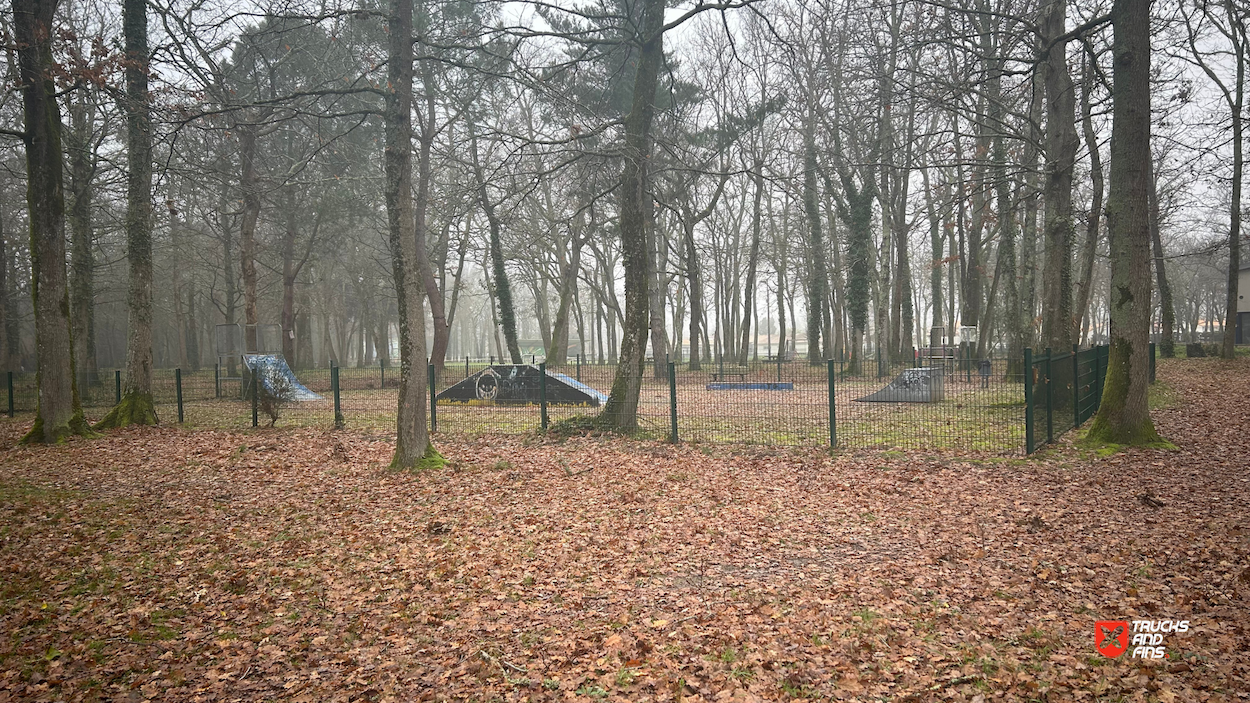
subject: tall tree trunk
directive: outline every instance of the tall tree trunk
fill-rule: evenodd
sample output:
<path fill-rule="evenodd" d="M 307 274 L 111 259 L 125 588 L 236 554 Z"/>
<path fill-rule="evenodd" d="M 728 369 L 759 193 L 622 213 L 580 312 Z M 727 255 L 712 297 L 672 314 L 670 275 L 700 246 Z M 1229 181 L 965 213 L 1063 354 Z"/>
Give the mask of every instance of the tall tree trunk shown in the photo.
<path fill-rule="evenodd" d="M 56 0 L 13 0 L 12 5 L 23 99 L 27 174 L 27 200 L 31 235 L 32 299 L 35 314 L 38 400 L 34 425 L 22 441 L 30 443 L 55 443 L 72 434 L 91 433 L 84 419 L 75 378 L 65 253 L 65 216 L 62 167 L 61 121 L 53 76 L 52 35 Z"/>
<path fill-rule="evenodd" d="M 1161 355 L 1165 358 L 1173 358 L 1175 354 L 1175 339 L 1174 335 L 1175 315 L 1173 296 L 1166 270 L 1160 230 L 1160 211 L 1157 188 L 1158 179 L 1152 164 L 1152 169 L 1150 181 L 1149 200 L 1150 232 L 1153 250 L 1153 258 L 1156 280 L 1159 290 L 1162 332 L 1159 346 Z"/>
<path fill-rule="evenodd" d="M 502 364 L 505 357 L 499 332 L 500 322 L 498 315 L 499 308 L 496 297 L 496 289 L 490 278 L 490 256 L 488 252 L 487 261 L 483 263 L 483 281 L 488 297 L 488 301 L 491 317 L 491 334 L 493 338 L 495 349 L 494 358 Z"/>
<path fill-rule="evenodd" d="M 651 134 L 659 72 L 663 59 L 664 0 L 644 0 L 641 24 L 637 38 L 640 42 L 631 109 L 624 121 L 624 160 L 620 188 L 620 231 L 625 278 L 625 313 L 618 365 L 609 397 L 601 414 L 602 423 L 619 431 L 631 432 L 637 429 L 637 414 L 649 324 L 649 285 L 651 281 L 651 258 L 647 248 L 646 226 L 647 210 L 653 205 L 647 165 L 651 154 Z"/>
<path fill-rule="evenodd" d="M 817 162 L 815 136 L 816 120 L 816 106 L 813 102 L 808 105 L 803 128 L 803 205 L 808 231 L 808 322 L 807 326 L 808 348 L 808 364 L 820 365 L 826 359 L 821 347 L 821 331 L 823 323 L 823 309 L 827 295 L 825 285 L 826 278 L 825 251 L 819 209 L 819 195 L 817 191 Z"/>
<path fill-rule="evenodd" d="M 1149 210 L 1148 206 L 1151 166 L 1150 135 L 1150 0 L 1115 0 L 1111 13 L 1114 30 L 1113 56 L 1114 76 L 1112 150 L 1107 215 L 1111 256 L 1110 321 L 1110 349 L 1102 402 L 1086 436 L 1091 440 L 1119 444 L 1142 444 L 1160 441 L 1149 414 L 1148 394 L 1149 374 L 1148 343 L 1151 311 Z"/>
<path fill-rule="evenodd" d="M 292 364 L 296 364 L 295 303 L 295 285 L 298 269 L 295 257 L 295 246 L 297 237 L 296 216 L 293 188 L 288 187 L 285 196 L 286 221 L 282 241 L 282 300 L 280 318 L 282 352 L 285 359 Z"/>
<path fill-rule="evenodd" d="M 488 192 L 484 174 L 479 157 L 477 136 L 473 120 L 469 118 L 468 123 L 471 156 L 479 203 L 488 221 L 491 266 L 495 287 L 495 295 L 499 309 L 499 315 L 509 355 L 513 364 L 523 363 L 519 347 L 516 325 L 516 319 L 510 284 L 506 269 L 502 250 L 501 233 L 501 225 Z"/>
<path fill-rule="evenodd" d="M 222 270 L 225 299 L 223 307 L 224 323 L 233 325 L 237 323 L 237 305 L 238 293 L 237 282 L 234 272 L 235 257 L 233 232 L 231 226 L 223 221 L 222 226 Z M 226 368 L 220 370 L 231 378 L 237 378 L 239 374 L 238 364 L 240 360 L 232 351 L 226 360 Z M 219 207 L 221 212 L 225 212 L 227 208 L 227 199 L 223 190 Z M 227 183 L 224 172 L 222 182 Z"/>
<path fill-rule="evenodd" d="M 396 448 L 390 467 L 401 469 L 415 469 L 441 460 L 429 440 L 426 412 L 427 377 L 426 370 L 425 328 L 421 281 L 417 263 L 411 156 L 413 75 L 413 0 L 390 0 L 388 22 L 388 89 L 385 99 L 385 144 L 384 148 L 385 188 L 393 277 L 397 297 L 400 339 L 400 369 Z"/>
<path fill-rule="evenodd" d="M 560 278 L 559 299 L 551 337 L 551 343 L 546 352 L 546 361 L 549 366 L 561 366 L 567 363 L 567 356 L 569 337 L 569 320 L 574 300 L 576 296 L 577 274 L 580 268 L 580 257 L 583 238 L 576 230 L 570 238 L 570 250 L 566 257 L 565 252 L 561 251 L 559 264 Z"/>
<path fill-rule="evenodd" d="M 1023 153 L 1023 217 L 1020 248 L 1021 304 L 1025 338 L 1025 346 L 1034 346 L 1037 336 L 1037 272 L 1038 214 L 1040 202 L 1040 172 L 1038 165 L 1042 135 L 1039 128 L 1044 114 L 1044 72 L 1036 69 L 1033 73 L 1028 125 Z"/>
<path fill-rule="evenodd" d="M 1229 233 L 1228 238 L 1229 252 L 1226 293 L 1226 305 L 1221 356 L 1226 359 L 1234 359 L 1239 297 L 1240 252 L 1244 158 L 1244 104 L 1245 76 L 1247 60 L 1245 6 L 1232 0 L 1224 0 L 1223 6 L 1228 17 L 1236 64 L 1236 75 L 1231 108 L 1232 146 L 1233 146 Z"/>
<path fill-rule="evenodd" d="M 652 259 L 650 267 L 652 279 L 649 288 L 649 319 L 653 377 L 658 380 L 667 378 L 666 362 L 670 354 L 664 315 L 667 286 L 666 278 L 667 260 L 667 243 L 656 227 L 654 202 L 650 201 L 645 209 L 645 226 L 649 252 Z"/>
<path fill-rule="evenodd" d="M 961 295 L 960 326 L 979 327 L 983 312 L 983 300 L 984 272 L 982 256 L 983 237 L 989 198 L 987 187 L 985 156 L 990 153 L 992 130 L 985 115 L 985 101 L 982 97 L 977 106 L 978 126 L 973 171 L 970 178 L 972 206 L 971 218 L 961 240 Z"/>
<path fill-rule="evenodd" d="M 198 322 L 194 278 L 187 283 L 185 290 L 186 294 L 185 308 L 186 312 L 186 323 L 183 333 L 186 340 L 188 362 L 191 371 L 198 371 L 202 365 L 200 340 L 199 336 L 200 328 Z"/>
<path fill-rule="evenodd" d="M 428 214 L 432 173 L 432 147 L 436 129 L 435 122 L 437 118 L 436 101 L 437 90 L 429 60 L 422 60 L 422 77 L 426 107 L 423 127 L 418 136 L 418 175 L 415 208 L 416 251 L 417 261 L 426 296 L 430 306 L 433 332 L 430 360 L 439 374 L 443 371 L 450 335 L 450 330 L 443 293 L 431 262 L 428 238 Z"/>
<path fill-rule="evenodd" d="M 72 331 L 75 345 L 74 352 L 79 381 L 89 387 L 99 383 L 97 361 L 95 349 L 94 308 L 94 232 L 92 219 L 95 167 L 91 143 L 94 120 L 83 90 L 79 90 L 69 99 L 70 119 L 70 131 L 67 139 L 72 199 L 68 215 L 71 232 L 71 258 L 70 297 Z"/>
<path fill-rule="evenodd" d="M 10 311 L 12 294 L 9 287 L 9 247 L 6 239 L 8 235 L 4 230 L 4 202 L 0 198 L 0 372 L 14 370 L 15 355 L 10 353 L 11 318 L 15 317 Z"/>
<path fill-rule="evenodd" d="M 1078 142 L 1075 125 L 1075 93 L 1066 58 L 1067 42 L 1055 40 L 1065 33 L 1065 22 L 1068 0 L 1048 0 L 1042 35 L 1050 44 L 1045 59 L 1046 117 L 1045 250 L 1043 276 L 1043 337 L 1047 346 L 1057 350 L 1069 349 L 1072 342 L 1073 319 L 1072 298 L 1072 255 L 1074 236 L 1072 208 L 1072 182 Z"/>
<path fill-rule="evenodd" d="M 874 193 L 871 176 L 863 177 L 863 188 L 857 188 L 851 175 L 845 172 L 840 175 L 843 188 L 843 200 L 838 201 L 842 220 L 848 224 L 847 251 L 848 274 L 847 279 L 846 308 L 852 327 L 850 357 L 847 371 L 853 375 L 862 371 L 863 340 L 867 325 L 872 269 L 873 246 L 872 223 Z"/>
<path fill-rule="evenodd" d="M 930 283 L 932 303 L 931 327 L 940 327 L 943 313 L 942 269 L 943 263 L 943 233 L 941 220 L 938 214 L 928 173 L 929 168 L 921 168 L 922 182 L 924 186 L 926 211 L 929 220 L 930 250 Z M 940 339 L 934 340 L 931 335 L 929 339 L 925 340 L 924 346 L 945 343 Z"/>
<path fill-rule="evenodd" d="M 1008 154 L 1003 135 L 1004 110 L 1002 100 L 1002 79 L 1003 59 L 997 55 L 989 63 L 990 74 L 987 82 L 989 98 L 988 113 L 996 132 L 992 140 L 991 163 L 999 231 L 998 258 L 990 300 L 995 300 L 999 282 L 1005 283 L 1005 294 L 1002 306 L 1007 343 L 1007 377 L 1019 377 L 1023 372 L 1023 349 L 1025 345 L 1024 325 L 1020 305 L 1017 253 L 1017 226 L 1011 194 L 1011 182 L 1007 173 Z M 987 325 L 981 335 L 978 358 L 986 358 L 992 341 L 991 331 Z"/>
<path fill-rule="evenodd" d="M 123 7 L 123 28 L 126 52 L 126 96 L 123 102 L 127 120 L 127 210 L 125 222 L 129 279 L 127 302 L 128 314 L 128 336 L 125 390 L 121 402 L 97 424 L 98 428 L 119 427 L 134 424 L 148 425 L 158 423 L 152 394 L 153 360 L 152 323 L 153 319 L 152 180 L 152 142 L 148 85 L 148 53 L 146 0 L 125 0 Z"/>
<path fill-rule="evenodd" d="M 743 322 L 738 363 L 745 365 L 748 360 L 748 345 L 751 340 L 752 327 L 751 321 L 755 311 L 755 304 L 757 265 L 761 248 L 764 186 L 762 169 L 764 163 L 758 158 L 752 173 L 754 185 L 751 243 L 743 292 Z M 754 332 L 758 337 L 758 329 Z"/>
<path fill-rule="evenodd" d="M 240 228 L 240 266 L 243 285 L 245 328 L 245 351 L 257 350 L 256 326 L 258 322 L 257 295 L 257 274 L 255 264 L 255 234 L 261 207 L 258 177 L 255 165 L 258 132 L 254 125 L 239 125 L 238 131 L 240 170 L 240 184 L 243 200 Z"/>
<path fill-rule="evenodd" d="M 682 225 L 684 260 L 689 291 L 690 313 L 689 329 L 690 333 L 690 349 L 689 370 L 701 370 L 703 361 L 708 352 L 706 314 L 704 299 L 704 288 L 701 263 L 694 236 L 696 226 L 712 214 L 723 192 L 728 176 L 722 175 L 713 194 L 705 208 L 697 212 L 694 211 L 689 199 L 692 195 L 688 190 L 681 192 L 678 201 L 679 218 Z M 703 353 L 700 353 L 700 343 L 703 343 Z"/>
<path fill-rule="evenodd" d="M 172 294 L 175 316 L 175 335 L 177 342 L 177 368 L 189 368 L 188 358 L 187 321 L 187 315 L 184 306 L 183 292 L 184 288 L 182 267 L 175 266 L 173 271 Z M 166 205 L 169 218 L 169 228 L 170 242 L 175 251 L 183 251 L 181 232 L 178 220 L 179 215 L 173 198 L 166 200 Z"/>
<path fill-rule="evenodd" d="M 704 316 L 703 287 L 700 262 L 694 239 L 694 224 L 684 215 L 682 219 L 683 231 L 683 245 L 686 260 L 685 265 L 689 289 L 690 315 L 689 326 L 690 346 L 689 370 L 701 370 L 700 342 Z"/>
<path fill-rule="evenodd" d="M 1093 272 L 1102 215 L 1105 185 L 1099 148 L 1092 121 L 1091 98 L 1093 78 L 1091 64 L 1096 58 L 1089 54 L 1084 65 L 1081 100 L 1083 133 L 1090 156 L 1090 164 L 1092 199 L 1086 229 L 1086 234 L 1082 250 L 1081 267 L 1077 302 L 1073 312 L 1074 326 L 1073 341 L 1080 339 L 1080 325 L 1088 313 L 1092 284 Z"/>

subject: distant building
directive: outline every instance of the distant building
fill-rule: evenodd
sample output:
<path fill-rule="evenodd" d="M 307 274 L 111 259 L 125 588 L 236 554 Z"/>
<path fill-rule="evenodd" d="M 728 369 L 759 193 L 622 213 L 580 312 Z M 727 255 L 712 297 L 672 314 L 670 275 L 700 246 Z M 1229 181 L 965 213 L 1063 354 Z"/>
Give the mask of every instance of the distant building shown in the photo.
<path fill-rule="evenodd" d="M 1250 262 L 1242 264 L 1239 273 L 1237 310 L 1236 331 L 1235 343 L 1239 345 L 1250 345 Z"/>

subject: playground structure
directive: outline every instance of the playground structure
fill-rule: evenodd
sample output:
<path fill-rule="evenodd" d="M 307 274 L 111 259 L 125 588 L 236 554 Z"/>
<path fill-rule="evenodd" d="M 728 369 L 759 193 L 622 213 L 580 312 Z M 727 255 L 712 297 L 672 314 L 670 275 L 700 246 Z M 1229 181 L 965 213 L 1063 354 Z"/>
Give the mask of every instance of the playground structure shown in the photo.
<path fill-rule="evenodd" d="M 437 393 L 438 402 L 474 404 L 508 404 L 521 405 L 546 403 L 556 405 L 570 405 L 598 407 L 607 401 L 607 395 L 564 374 L 552 372 L 531 364 L 494 364 Z"/>
<path fill-rule="evenodd" d="M 238 382 L 239 398 L 250 398 L 257 381 L 270 396 L 286 395 L 288 401 L 310 401 L 323 400 L 322 396 L 310 390 L 301 383 L 290 368 L 282 353 L 281 327 L 274 324 L 241 325 L 237 323 L 217 324 L 215 331 L 218 366 L 217 396 L 221 398 L 223 385 Z"/>

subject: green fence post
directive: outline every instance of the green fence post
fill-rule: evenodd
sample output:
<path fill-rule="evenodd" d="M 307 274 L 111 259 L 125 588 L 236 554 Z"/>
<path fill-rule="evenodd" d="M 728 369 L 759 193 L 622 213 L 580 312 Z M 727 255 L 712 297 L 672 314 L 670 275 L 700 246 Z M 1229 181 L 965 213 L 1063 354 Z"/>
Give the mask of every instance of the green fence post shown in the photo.
<path fill-rule="evenodd" d="M 1149 383 L 1153 385 L 1156 381 L 1156 343 L 1152 342 L 1149 345 L 1149 352 L 1150 356 L 1149 365 Z"/>
<path fill-rule="evenodd" d="M 1053 428 L 1053 402 L 1054 398 L 1053 389 L 1052 362 L 1053 351 L 1049 346 L 1046 350 L 1045 372 L 1046 382 L 1047 424 L 1047 444 L 1054 443 Z"/>
<path fill-rule="evenodd" d="M 431 363 L 427 363 L 427 382 L 430 399 L 430 432 L 433 433 L 437 430 L 437 404 L 436 367 Z"/>
<path fill-rule="evenodd" d="M 258 399 L 259 395 L 258 390 L 258 376 L 255 372 L 250 374 L 251 382 L 251 390 L 252 428 L 258 427 L 259 420 L 258 413 Z"/>
<path fill-rule="evenodd" d="M 782 354 L 779 353 L 776 360 L 777 366 L 777 382 L 780 383 L 782 382 Z"/>
<path fill-rule="evenodd" d="M 115 405 L 121 403 L 121 391 L 122 387 L 121 376 L 121 370 L 119 369 L 115 371 Z"/>
<path fill-rule="evenodd" d="M 1080 401 L 1079 363 L 1078 359 L 1079 351 L 1079 344 L 1072 344 L 1072 384 L 1073 388 L 1072 392 L 1073 402 L 1073 430 L 1081 425 Z"/>
<path fill-rule="evenodd" d="M 12 371 L 7 371 L 7 382 L 8 400 L 7 413 L 10 418 L 14 417 L 15 411 L 14 382 L 14 375 Z"/>
<path fill-rule="evenodd" d="M 220 398 L 220 363 L 215 363 L 214 368 L 214 376 L 215 394 L 215 398 Z"/>
<path fill-rule="evenodd" d="M 671 434 L 671 441 L 675 444 L 679 442 L 677 400 L 675 373 L 675 363 L 669 360 L 668 367 L 669 395 Z"/>
<path fill-rule="evenodd" d="M 182 376 L 180 368 L 175 368 L 176 395 L 178 422 L 181 425 L 184 421 L 183 395 L 182 382 Z"/>
<path fill-rule="evenodd" d="M 379 358 L 380 372 L 380 380 L 381 378 L 380 386 L 381 390 L 385 388 L 385 358 L 381 357 Z"/>
<path fill-rule="evenodd" d="M 540 373 L 539 385 L 540 395 L 540 424 L 543 431 L 547 430 L 549 424 L 547 398 L 547 386 L 546 361 L 538 365 Z"/>
<path fill-rule="evenodd" d="M 334 425 L 336 429 L 341 429 L 346 425 L 341 410 L 340 383 L 340 376 L 339 378 L 340 367 L 336 365 L 331 365 L 331 382 L 333 395 L 334 415 Z"/>
<path fill-rule="evenodd" d="M 837 444 L 836 419 L 835 363 L 832 359 L 828 359 L 826 363 L 827 367 L 827 386 L 829 410 L 829 421 L 830 443 L 831 449 L 836 448 Z"/>
<path fill-rule="evenodd" d="M 1033 453 L 1034 437 L 1034 424 L 1033 381 L 1034 374 L 1032 348 L 1024 348 L 1024 386 L 1025 408 L 1025 429 L 1026 455 Z"/>

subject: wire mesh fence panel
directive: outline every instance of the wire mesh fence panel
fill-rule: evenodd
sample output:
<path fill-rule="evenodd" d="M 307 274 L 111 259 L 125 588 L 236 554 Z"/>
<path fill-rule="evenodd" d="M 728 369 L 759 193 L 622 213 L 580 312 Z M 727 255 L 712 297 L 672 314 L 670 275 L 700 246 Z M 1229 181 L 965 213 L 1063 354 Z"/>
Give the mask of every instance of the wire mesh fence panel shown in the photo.
<path fill-rule="evenodd" d="M 753 362 L 743 365 L 715 361 L 705 362 L 695 369 L 688 363 L 677 366 L 675 375 L 677 404 L 678 432 L 680 441 L 766 444 L 799 446 L 806 445 L 829 446 L 829 415 L 827 373 L 823 366 L 811 366 L 801 362 Z"/>
<path fill-rule="evenodd" d="M 1074 411 L 1076 424 L 1081 424 L 1092 417 L 1098 406 L 1101 396 L 1101 352 L 1099 346 L 1077 352 L 1074 383 L 1076 387 L 1076 406 Z"/>
<path fill-rule="evenodd" d="M 1029 410 L 1026 417 L 1026 452 L 1030 454 L 1079 426 L 1094 415 L 1099 407 L 1106 368 L 1107 347 L 1101 346 L 1085 350 L 1075 349 L 1058 353 L 1048 349 L 1038 355 L 1027 349 L 1025 356 L 1031 379 Z"/>
<path fill-rule="evenodd" d="M 889 373 L 881 374 L 873 363 L 857 369 L 849 362 L 836 362 L 837 429 L 839 445 L 854 448 L 927 449 L 958 450 L 1000 453 L 1018 453 L 1024 450 L 1024 422 L 1023 377 L 1017 365 L 1006 359 L 944 358 L 921 358 L 911 365 L 899 364 L 889 367 Z"/>
<path fill-rule="evenodd" d="M 1034 451 L 1090 418 L 1098 408 L 1107 361 L 1106 347 L 1037 354 L 1027 349 L 1024 358 L 973 358 L 963 346 L 925 348 L 905 363 L 869 353 L 857 364 L 843 359 L 812 366 L 804 361 L 767 360 L 739 364 L 717 360 L 656 365 L 648 359 L 638 379 L 637 437 L 650 439 L 791 446 L 828 446 L 836 433 L 837 447 L 918 450 L 960 450 L 1006 454 Z M 242 362 L 235 368 L 159 369 L 154 372 L 153 395 L 161 422 L 174 423 L 181 417 L 190 427 L 243 428 L 259 425 L 335 427 L 341 424 L 358 431 L 390 435 L 395 427 L 400 369 L 387 363 L 351 367 L 281 370 L 287 383 L 301 385 L 300 399 L 275 402 L 264 391 L 253 401 L 251 374 Z M 564 424 L 576 429 L 600 414 L 619 372 L 618 365 L 584 363 L 579 356 L 559 366 L 536 363 L 510 364 L 491 358 L 449 360 L 438 374 L 424 364 L 425 378 L 434 380 L 425 398 L 434 436 L 521 435 Z M 121 390 L 121 373 L 107 368 L 79 383 L 87 419 L 97 421 L 114 405 Z M 37 407 L 35 374 L 13 374 L 12 395 L 15 412 L 31 412 Z"/>
<path fill-rule="evenodd" d="M 1047 391 L 1051 415 L 1049 419 L 1049 435 L 1052 441 L 1074 428 L 1074 398 L 1075 382 L 1073 364 L 1073 352 L 1069 351 L 1056 353 L 1052 351 L 1047 368 L 1049 379 Z"/>

